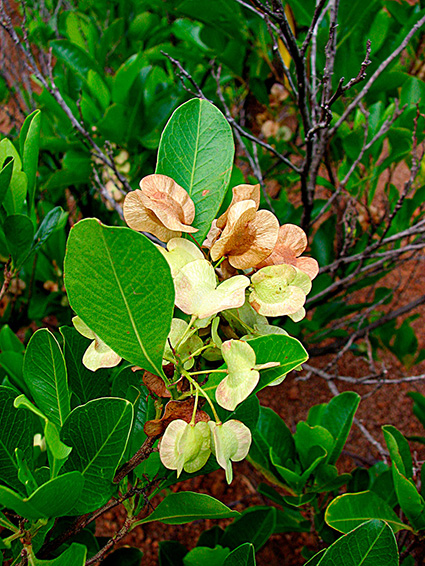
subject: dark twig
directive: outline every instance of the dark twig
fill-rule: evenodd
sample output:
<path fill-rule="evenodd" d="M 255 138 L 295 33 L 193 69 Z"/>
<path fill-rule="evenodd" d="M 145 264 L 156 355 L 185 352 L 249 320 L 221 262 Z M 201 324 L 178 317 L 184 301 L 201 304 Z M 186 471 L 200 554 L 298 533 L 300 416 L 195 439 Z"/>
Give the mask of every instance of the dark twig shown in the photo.
<path fill-rule="evenodd" d="M 117 543 L 128 533 L 136 519 L 135 517 L 127 516 L 124 523 L 120 529 L 109 539 L 102 549 L 99 550 L 93 557 L 86 561 L 85 565 L 88 566 L 99 563 L 104 559 L 107 554 L 113 547 Z"/>
<path fill-rule="evenodd" d="M 327 0 L 320 0 L 316 6 L 312 21 L 309 28 L 305 39 L 300 50 L 300 55 L 303 57 L 305 54 L 313 35 L 314 29 L 317 23 L 322 11 L 325 4 Z"/>
<path fill-rule="evenodd" d="M 158 437 L 147 437 L 141 447 L 131 459 L 124 465 L 119 469 L 114 479 L 114 483 L 119 483 L 134 469 L 143 461 L 147 459 L 152 452 L 154 444 Z"/>
<path fill-rule="evenodd" d="M 373 84 L 388 66 L 406 47 L 415 33 L 425 24 L 425 15 L 416 22 L 396 49 L 381 63 L 355 98 L 347 107 L 335 124 L 329 131 L 329 137 L 332 137 L 340 126 L 347 118 L 350 113 L 356 108 L 359 103 L 365 96 Z"/>
<path fill-rule="evenodd" d="M 199 85 L 181 64 L 178 60 L 173 58 L 167 53 L 161 50 L 161 54 L 168 58 L 172 64 L 178 71 L 178 76 L 184 89 L 191 94 L 196 97 L 201 99 L 208 100 L 205 96 Z M 184 81 L 185 79 L 188 80 L 195 90 L 195 92 L 187 88 Z"/>

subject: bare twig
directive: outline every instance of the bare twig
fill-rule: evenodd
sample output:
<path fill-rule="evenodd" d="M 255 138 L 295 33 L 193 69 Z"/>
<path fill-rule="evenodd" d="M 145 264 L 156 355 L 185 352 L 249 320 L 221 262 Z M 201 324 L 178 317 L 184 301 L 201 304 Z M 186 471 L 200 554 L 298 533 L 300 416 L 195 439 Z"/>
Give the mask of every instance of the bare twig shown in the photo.
<path fill-rule="evenodd" d="M 147 459 L 152 452 L 154 444 L 158 437 L 147 437 L 141 447 L 131 459 L 124 465 L 120 468 L 116 474 L 114 479 L 114 483 L 119 483 L 134 469 L 143 461 Z"/>
<path fill-rule="evenodd" d="M 417 31 L 425 24 L 425 15 L 414 24 L 414 25 L 396 49 L 381 63 L 362 89 L 354 99 L 347 107 L 342 114 L 333 127 L 329 129 L 329 137 L 332 137 L 340 126 L 347 118 L 349 114 L 353 111 L 368 92 L 371 87 L 392 61 L 403 51 Z"/>
<path fill-rule="evenodd" d="M 100 563 L 104 559 L 107 554 L 113 547 L 118 542 L 128 533 L 136 519 L 135 517 L 127 516 L 122 526 L 107 542 L 102 549 L 99 550 L 95 555 L 85 562 L 85 565 L 88 566 Z"/>
<path fill-rule="evenodd" d="M 311 40 L 313 36 L 314 30 L 318 21 L 324 6 L 327 0 L 318 0 L 312 20 L 304 41 L 300 50 L 300 56 L 304 56 Z"/>
<path fill-rule="evenodd" d="M 172 64 L 178 71 L 178 76 L 184 89 L 191 94 L 196 97 L 201 99 L 208 100 L 205 96 L 203 92 L 200 87 L 190 74 L 186 71 L 178 60 L 173 58 L 167 53 L 161 50 L 161 54 L 168 58 Z M 187 88 L 184 81 L 186 79 L 188 80 L 195 90 L 195 92 Z"/>

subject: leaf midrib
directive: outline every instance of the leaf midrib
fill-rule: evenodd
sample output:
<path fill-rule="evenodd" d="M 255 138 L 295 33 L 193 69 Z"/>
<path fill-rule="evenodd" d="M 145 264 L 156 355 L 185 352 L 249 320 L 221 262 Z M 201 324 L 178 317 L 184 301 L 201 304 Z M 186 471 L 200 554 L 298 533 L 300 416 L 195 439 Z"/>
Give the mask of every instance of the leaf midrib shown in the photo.
<path fill-rule="evenodd" d="M 162 369 L 163 368 L 159 369 L 149 356 L 143 344 L 136 325 L 120 282 L 109 250 L 105 236 L 101 229 L 101 235 L 104 242 L 105 248 L 111 267 L 114 276 L 121 295 L 122 299 L 124 303 L 135 335 L 138 343 L 144 355 L 147 360 L 156 371 L 157 375 L 162 375 Z"/>
<path fill-rule="evenodd" d="M 129 403 L 126 403 L 125 407 L 121 414 L 119 419 L 102 444 L 93 457 L 84 469 L 81 472 L 83 476 L 86 472 L 92 465 L 98 457 L 112 436 L 116 431 L 124 416 L 128 408 Z"/>

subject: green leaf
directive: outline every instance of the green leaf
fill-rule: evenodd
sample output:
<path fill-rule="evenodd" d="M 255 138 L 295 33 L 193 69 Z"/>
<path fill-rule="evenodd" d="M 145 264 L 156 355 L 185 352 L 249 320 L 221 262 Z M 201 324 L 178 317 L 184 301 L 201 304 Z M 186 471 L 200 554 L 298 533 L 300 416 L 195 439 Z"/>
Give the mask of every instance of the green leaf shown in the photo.
<path fill-rule="evenodd" d="M 275 530 L 276 522 L 276 509 L 273 507 L 266 507 L 254 506 L 246 510 L 227 527 L 220 542 L 221 545 L 233 549 L 246 542 L 254 544 L 256 553 L 264 545 Z"/>
<path fill-rule="evenodd" d="M 162 358 L 165 342 L 170 329 L 174 305 L 174 287 L 168 263 L 157 249 L 145 236 L 127 228 L 106 227 L 95 219 L 85 219 L 72 228 L 68 241 L 68 248 L 65 260 L 65 284 L 72 307 L 88 326 L 119 355 L 130 362 L 158 375 L 163 375 Z"/>
<path fill-rule="evenodd" d="M 212 566 L 222 566 L 225 559 L 229 555 L 230 550 L 219 545 L 218 545 L 213 548 L 198 546 L 193 549 L 184 556 L 183 561 L 184 566 L 201 566 L 205 565 Z"/>
<path fill-rule="evenodd" d="M 98 72 L 100 71 L 96 62 L 89 56 L 87 52 L 77 45 L 68 40 L 62 39 L 60 40 L 54 40 L 49 43 L 53 54 L 59 61 L 63 63 L 84 82 L 86 83 L 89 70 L 92 70 Z"/>
<path fill-rule="evenodd" d="M 351 391 L 342 393 L 331 400 L 327 405 L 323 411 L 320 424 L 328 430 L 336 440 L 332 451 L 327 458 L 327 463 L 334 464 L 337 460 L 343 448 L 351 428 L 354 416 L 360 401 L 360 396 L 356 393 Z"/>
<path fill-rule="evenodd" d="M 109 385 L 108 378 L 109 372 L 106 368 L 101 368 L 94 372 L 90 371 L 82 364 L 82 360 L 84 353 L 92 342 L 80 334 L 74 328 L 68 327 L 61 327 L 60 330 L 64 340 L 64 356 L 67 369 L 69 389 L 78 397 L 79 404 L 83 404 L 93 399 L 108 396 L 109 390 Z"/>
<path fill-rule="evenodd" d="M 14 406 L 14 400 L 17 395 L 13 389 L 4 386 L 0 386 L 0 420 L 1 424 L 0 431 L 0 479 L 11 487 L 19 491 L 24 488 L 18 478 L 18 468 L 15 456 L 15 449 L 19 448 L 25 456 L 28 461 L 32 461 L 33 450 L 34 421 L 31 414 L 23 411 L 18 411 Z"/>
<path fill-rule="evenodd" d="M 141 70 L 146 64 L 146 56 L 141 52 L 131 56 L 129 59 L 122 64 L 115 75 L 112 90 L 112 99 L 114 103 L 125 104 L 127 101 L 127 97 L 134 82 Z"/>
<path fill-rule="evenodd" d="M 293 438 L 290 431 L 284 422 L 275 411 L 270 408 L 261 406 L 259 419 L 256 428 L 253 432 L 251 445 L 248 458 L 251 463 L 272 481 L 277 482 L 277 478 L 272 478 L 271 474 L 274 474 L 269 456 L 271 447 L 281 463 L 285 463 L 288 458 L 293 458 L 295 453 L 295 447 Z"/>
<path fill-rule="evenodd" d="M 35 557 L 31 558 L 31 566 L 84 566 L 86 560 L 87 548 L 81 544 L 73 542 L 61 555 L 53 559 L 49 560 L 40 560 Z"/>
<path fill-rule="evenodd" d="M 16 149 L 9 139 L 4 139 L 0 141 L 0 164 L 2 167 L 5 161 L 8 157 L 13 158 L 13 170 L 8 190 L 7 190 L 4 198 L 3 205 L 8 215 L 21 213 L 23 208 L 27 192 L 27 176 L 22 170 L 22 164 L 21 159 Z"/>
<path fill-rule="evenodd" d="M 325 520 L 328 525 L 341 532 L 346 533 L 369 519 L 379 519 L 387 522 L 395 533 L 403 529 L 411 530 L 409 526 L 403 523 L 389 505 L 382 500 L 373 491 L 366 491 L 353 494 L 345 494 L 334 499 L 327 508 L 325 515 Z"/>
<path fill-rule="evenodd" d="M 223 564 L 223 566 L 256 566 L 255 551 L 254 546 L 248 542 L 238 547 L 229 554 Z"/>
<path fill-rule="evenodd" d="M 300 421 L 297 425 L 294 437 L 297 452 L 303 469 L 307 469 L 312 463 L 314 456 L 313 448 L 316 446 L 322 447 L 329 455 L 334 444 L 334 439 L 328 430 L 321 426 L 310 427 L 307 423 Z"/>
<path fill-rule="evenodd" d="M 64 210 L 60 207 L 55 207 L 47 213 L 39 227 L 34 237 L 31 253 L 36 253 L 46 241 L 55 230 L 60 222 L 64 217 Z"/>
<path fill-rule="evenodd" d="M 29 497 L 23 498 L 12 490 L 0 485 L 0 504 L 14 511 L 19 515 L 25 518 L 36 520 L 45 517 L 59 517 L 69 514 L 77 500 L 79 499 L 83 489 L 84 479 L 81 473 L 77 471 L 74 471 L 57 477 L 43 484 Z"/>
<path fill-rule="evenodd" d="M 34 205 L 34 198 L 36 177 L 38 166 L 39 145 L 41 125 L 41 114 L 40 110 L 34 110 L 25 120 L 22 126 L 19 137 L 20 151 L 23 162 L 23 171 L 26 173 L 28 181 L 27 189 L 28 193 L 28 207 L 31 212 Z"/>
<path fill-rule="evenodd" d="M 398 501 L 401 508 L 412 525 L 415 530 L 420 530 L 425 528 L 425 501 L 418 491 L 413 481 L 407 478 L 398 470 L 397 466 L 393 465 L 392 469 L 395 489 Z"/>
<path fill-rule="evenodd" d="M 25 347 L 16 335 L 10 328 L 7 324 L 2 326 L 0 333 L 0 349 L 2 352 L 11 351 L 18 353 L 24 353 Z"/>
<path fill-rule="evenodd" d="M 398 566 L 398 552 L 396 540 L 394 534 L 389 526 L 385 522 L 378 520 L 371 520 L 359 526 L 346 535 L 340 538 L 334 543 L 321 555 L 319 561 L 315 561 L 315 556 L 305 566 L 314 564 L 318 566 L 333 566 L 337 564 L 339 566 Z"/>
<path fill-rule="evenodd" d="M 31 338 L 28 344 L 24 360 L 24 379 L 36 404 L 52 423 L 62 426 L 70 411 L 70 403 L 65 362 L 57 340 L 48 329 L 38 329 Z"/>
<path fill-rule="evenodd" d="M 14 157 L 10 157 L 5 166 L 1 161 L 0 163 L 0 167 L 2 167 L 0 170 L 0 204 L 1 206 L 8 190 L 12 177 L 14 165 Z"/>
<path fill-rule="evenodd" d="M 76 469 L 82 472 L 85 481 L 83 491 L 73 510 L 73 514 L 83 514 L 93 510 L 105 503 L 110 497 L 113 487 L 112 482 L 116 470 L 124 453 L 132 425 L 133 413 L 132 404 L 125 400 L 114 398 L 101 398 L 89 402 L 76 408 L 72 411 L 62 427 L 61 436 L 62 442 L 73 449 L 64 467 L 65 471 Z"/>
<path fill-rule="evenodd" d="M 386 444 L 389 451 L 393 463 L 401 473 L 408 478 L 412 478 L 413 471 L 412 470 L 412 458 L 409 446 L 407 441 L 400 431 L 398 431 L 394 426 L 388 425 L 382 426 L 382 428 Z"/>
<path fill-rule="evenodd" d="M 238 511 L 233 511 L 216 499 L 208 495 L 188 491 L 169 494 L 156 508 L 151 514 L 134 524 L 133 528 L 138 525 L 155 521 L 159 521 L 165 524 L 184 524 L 192 521 L 204 519 L 217 519 L 235 517 L 239 515 Z"/>
<path fill-rule="evenodd" d="M 9 252 L 12 257 L 14 269 L 19 269 L 25 261 L 30 253 L 32 241 L 34 236 L 34 228 L 32 222 L 28 216 L 21 214 L 14 214 L 6 217 L 3 227 Z"/>
<path fill-rule="evenodd" d="M 156 173 L 166 175 L 172 178 L 188 192 L 195 205 L 196 213 L 193 225 L 200 230 L 194 236 L 199 243 L 203 242 L 218 211 L 225 194 L 230 178 L 234 155 L 234 144 L 230 126 L 220 111 L 207 100 L 193 99 L 180 106 L 172 115 L 162 134 L 159 147 Z"/>
<path fill-rule="evenodd" d="M 13 384 L 19 389 L 25 392 L 28 392 L 28 389 L 24 381 L 22 372 L 23 364 L 24 357 L 22 353 L 11 351 L 5 351 L 0 353 L 0 364 L 3 368 L 7 374 Z"/>

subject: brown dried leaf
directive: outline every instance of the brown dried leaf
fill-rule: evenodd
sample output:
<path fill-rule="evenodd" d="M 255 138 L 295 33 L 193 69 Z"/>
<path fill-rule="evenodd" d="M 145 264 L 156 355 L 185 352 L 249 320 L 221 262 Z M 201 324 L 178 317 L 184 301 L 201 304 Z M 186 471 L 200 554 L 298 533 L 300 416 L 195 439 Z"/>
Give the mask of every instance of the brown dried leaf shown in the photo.
<path fill-rule="evenodd" d="M 171 400 L 167 404 L 163 416 L 159 419 L 147 421 L 144 426 L 144 431 L 147 436 L 155 436 L 162 435 L 165 431 L 169 423 L 174 420 L 181 419 L 188 423 L 189 423 L 192 417 L 195 399 L 191 397 L 182 401 Z"/>
<path fill-rule="evenodd" d="M 170 398 L 171 396 L 170 392 L 168 391 L 162 378 L 152 373 L 145 371 L 142 379 L 144 384 L 152 395 L 152 393 L 159 397 L 166 398 Z"/>

